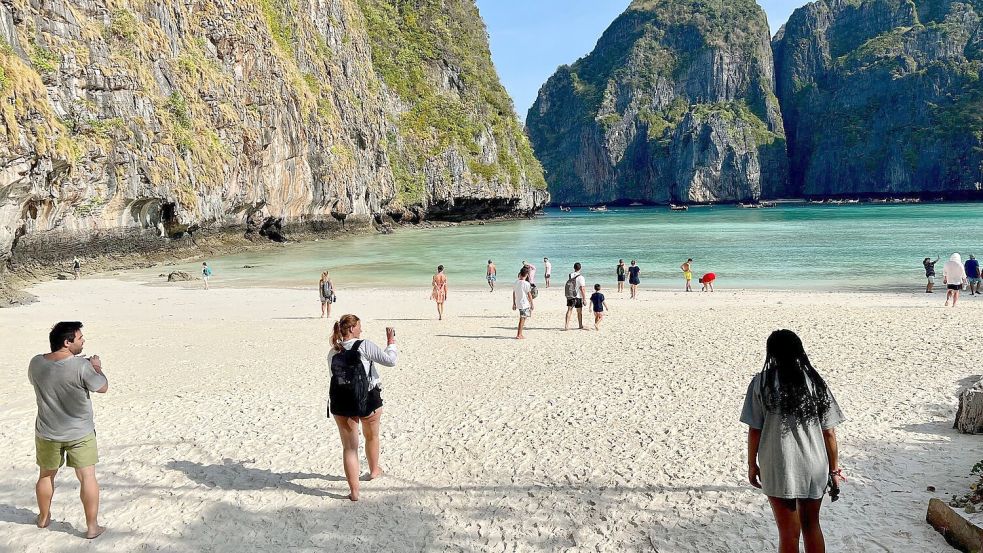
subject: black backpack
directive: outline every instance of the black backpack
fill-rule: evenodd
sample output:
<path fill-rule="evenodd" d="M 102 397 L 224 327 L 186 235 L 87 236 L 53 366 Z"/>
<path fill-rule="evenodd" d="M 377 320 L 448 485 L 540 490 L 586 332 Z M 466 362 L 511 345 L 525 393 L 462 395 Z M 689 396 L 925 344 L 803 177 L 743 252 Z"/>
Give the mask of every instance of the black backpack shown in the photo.
<path fill-rule="evenodd" d="M 362 340 L 357 340 L 350 349 L 335 354 L 331 362 L 331 379 L 329 389 L 329 413 L 336 415 L 348 417 L 362 417 L 370 415 L 367 411 L 370 381 L 363 364 L 359 350 Z"/>

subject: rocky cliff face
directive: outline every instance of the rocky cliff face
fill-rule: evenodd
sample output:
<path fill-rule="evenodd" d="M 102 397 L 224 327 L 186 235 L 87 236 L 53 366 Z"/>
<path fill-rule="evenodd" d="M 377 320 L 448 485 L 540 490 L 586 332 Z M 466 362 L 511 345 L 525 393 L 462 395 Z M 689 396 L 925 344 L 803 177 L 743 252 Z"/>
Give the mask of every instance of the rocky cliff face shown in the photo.
<path fill-rule="evenodd" d="M 807 196 L 894 195 L 923 194 L 960 196 L 976 193 L 983 161 L 983 85 L 979 79 L 983 63 L 980 0 L 818 0 L 796 11 L 774 40 L 777 86 L 788 135 L 792 182 L 797 192 Z"/>
<path fill-rule="evenodd" d="M 640 201 L 653 203 L 739 201 L 787 194 L 787 162 L 783 124 L 774 88 L 769 28 L 764 13 L 753 0 L 636 0 L 602 35 L 593 52 L 570 66 L 562 66 L 542 88 L 526 119 L 529 135 L 546 171 L 553 202 L 590 204 L 620 201 Z"/>
<path fill-rule="evenodd" d="M 146 2 L 135 0 L 0 0 L 0 258 L 9 266 L 41 252 L 64 258 L 109 240 L 147 248 L 188 231 L 267 225 L 323 225 L 427 217 L 456 218 L 528 212 L 547 202 L 542 172 L 492 66 L 486 33 L 473 0 L 203 0 Z"/>

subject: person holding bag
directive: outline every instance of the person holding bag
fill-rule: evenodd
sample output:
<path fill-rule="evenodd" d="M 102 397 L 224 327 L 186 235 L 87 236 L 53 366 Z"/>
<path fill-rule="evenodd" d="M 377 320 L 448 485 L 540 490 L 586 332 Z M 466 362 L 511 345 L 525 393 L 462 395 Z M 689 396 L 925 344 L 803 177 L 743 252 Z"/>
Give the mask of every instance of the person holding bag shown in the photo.
<path fill-rule="evenodd" d="M 748 425 L 748 478 L 752 486 L 762 489 L 768 497 L 779 531 L 779 553 L 798 553 L 800 537 L 804 543 L 806 553 L 825 553 L 825 544 L 819 517 L 825 490 L 830 487 L 832 501 L 838 500 L 839 484 L 846 479 L 839 465 L 835 427 L 845 420 L 836 400 L 823 379 L 812 366 L 797 335 L 789 330 L 777 330 L 768 337 L 766 349 L 767 353 L 763 370 L 753 378 L 748 388 L 740 421 Z"/>
<path fill-rule="evenodd" d="M 369 468 L 368 481 L 381 476 L 379 431 L 382 412 L 381 379 L 375 363 L 388 367 L 396 366 L 398 353 L 395 341 L 395 329 L 387 327 L 387 347 L 383 350 L 370 341 L 361 339 L 362 330 L 359 317 L 347 313 L 334 323 L 331 340 L 332 350 L 328 357 L 331 373 L 328 410 L 329 416 L 333 417 L 338 427 L 343 449 L 343 465 L 350 492 L 348 498 L 352 501 L 359 500 L 359 482 L 360 470 L 358 454 L 360 424 L 366 442 L 365 449 Z"/>

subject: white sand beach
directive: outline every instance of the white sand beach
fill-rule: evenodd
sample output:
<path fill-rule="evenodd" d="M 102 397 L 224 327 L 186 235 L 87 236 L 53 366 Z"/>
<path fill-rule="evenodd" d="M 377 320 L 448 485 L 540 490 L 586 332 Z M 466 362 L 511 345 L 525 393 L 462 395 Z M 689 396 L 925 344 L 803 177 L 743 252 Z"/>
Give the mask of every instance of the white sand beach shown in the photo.
<path fill-rule="evenodd" d="M 428 290 L 339 289 L 335 316 L 351 311 L 363 318 L 364 336 L 381 344 L 387 324 L 398 327 L 399 367 L 382 370 L 385 405 L 382 429 L 384 479 L 363 483 L 359 503 L 347 501 L 336 425 L 326 418 L 328 323 L 320 319 L 316 290 L 201 288 L 143 285 L 115 280 L 89 279 L 36 285 L 41 303 L 0 312 L 4 401 L 0 411 L 0 438 L 6 451 L 0 467 L 0 552 L 137 551 L 560 551 L 758 552 L 777 549 L 777 535 L 767 501 L 746 483 L 745 427 L 737 421 L 747 384 L 762 364 L 766 336 L 778 327 L 795 329 L 849 419 L 839 429 L 841 463 L 850 479 L 838 503 L 824 505 L 824 526 L 830 552 L 945 551 L 948 545 L 923 521 L 929 497 L 966 492 L 970 467 L 982 457 L 980 437 L 959 435 L 950 429 L 960 383 L 980 372 L 978 332 L 983 300 L 964 296 L 958 309 L 942 309 L 943 294 L 910 294 L 726 291 L 707 294 L 644 290 L 637 302 L 606 289 L 611 312 L 600 332 L 562 332 L 562 283 L 542 292 L 524 342 L 514 341 L 515 323 L 507 282 L 497 291 L 459 291 L 452 281 L 446 320 L 438 323 Z M 26 377 L 29 357 L 46 350 L 48 329 L 57 320 L 84 321 L 87 354 L 100 354 L 110 381 L 110 393 L 93 397 L 100 450 L 101 520 L 110 530 L 93 542 L 86 542 L 77 482 L 69 470 L 59 474 L 50 529 L 35 528 L 34 396 Z"/>

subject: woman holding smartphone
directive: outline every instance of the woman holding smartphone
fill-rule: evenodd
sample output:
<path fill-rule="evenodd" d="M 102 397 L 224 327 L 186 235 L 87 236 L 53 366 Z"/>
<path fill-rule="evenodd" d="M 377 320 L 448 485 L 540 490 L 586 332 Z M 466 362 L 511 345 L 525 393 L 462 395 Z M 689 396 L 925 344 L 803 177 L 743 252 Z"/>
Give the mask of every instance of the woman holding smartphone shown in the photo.
<path fill-rule="evenodd" d="M 837 499 L 839 484 L 846 479 L 838 464 L 838 448 L 834 427 L 846 420 L 827 384 L 811 364 L 797 335 L 789 330 L 777 330 L 767 339 L 765 367 L 749 384 L 740 421 L 748 425 L 748 478 L 752 486 L 762 489 L 769 500 L 779 532 L 779 553 L 798 553 L 800 537 L 807 553 L 825 553 L 825 544 L 819 517 L 823 498 L 828 486 L 833 501 Z"/>
<path fill-rule="evenodd" d="M 383 350 L 371 341 L 361 339 L 362 330 L 359 317 L 347 313 L 334 323 L 331 340 L 332 350 L 328 357 L 329 367 L 334 371 L 336 355 L 356 350 L 368 381 L 368 396 L 363 409 L 336 391 L 334 378 L 332 378 L 332 388 L 329 393 L 329 412 L 333 417 L 338 427 L 343 448 L 343 466 L 350 490 L 349 499 L 356 502 L 359 497 L 359 482 L 360 470 L 358 454 L 359 438 L 359 424 L 365 439 L 365 447 L 369 468 L 368 480 L 378 478 L 383 472 L 379 462 L 380 454 L 379 432 L 383 401 L 381 395 L 381 379 L 375 363 L 390 367 L 396 366 L 398 353 L 395 341 L 395 330 L 391 327 L 386 327 L 387 345 Z"/>

